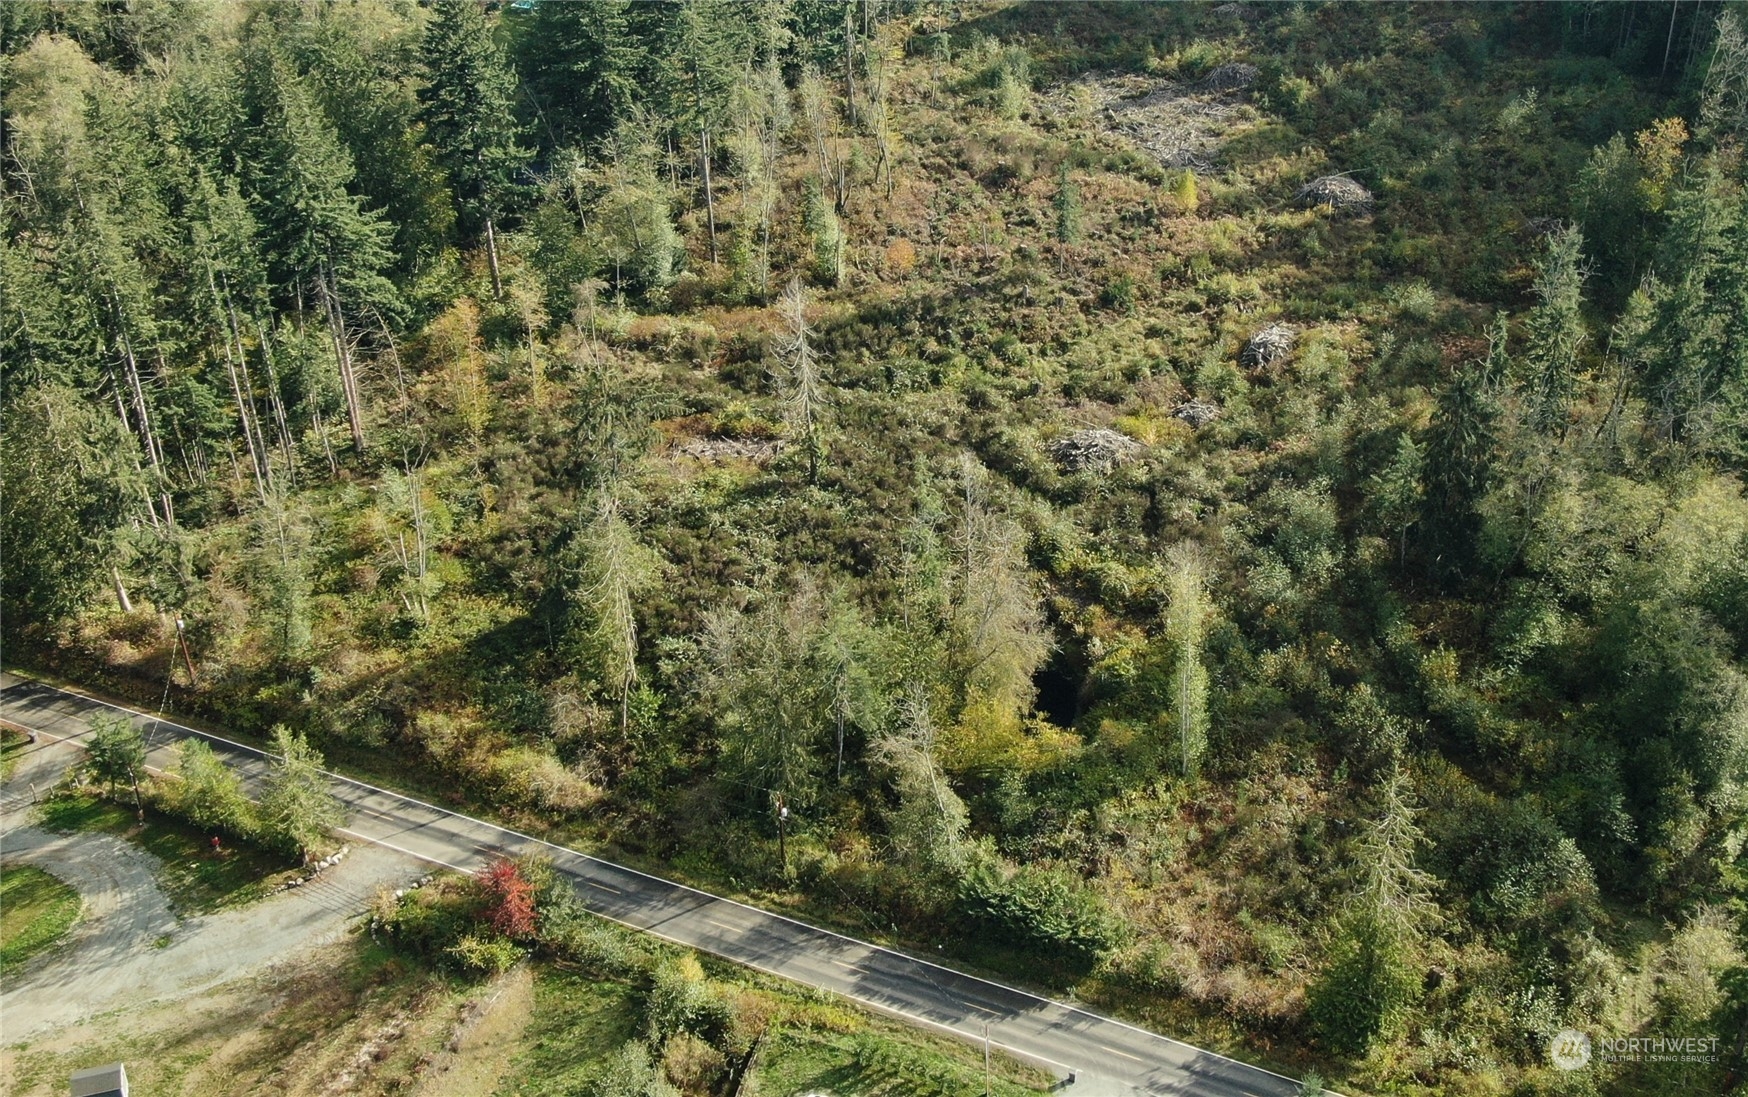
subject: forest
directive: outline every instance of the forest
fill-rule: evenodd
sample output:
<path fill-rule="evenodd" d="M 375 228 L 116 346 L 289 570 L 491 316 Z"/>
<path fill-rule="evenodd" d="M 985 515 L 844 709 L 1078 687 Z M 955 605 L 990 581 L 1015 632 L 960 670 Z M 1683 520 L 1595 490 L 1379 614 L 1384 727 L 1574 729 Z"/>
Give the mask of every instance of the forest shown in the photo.
<path fill-rule="evenodd" d="M 266 741 L 301 737 L 337 767 L 855 934 L 926 949 L 1231 1054 L 1358 1093 L 1588 1096 L 1748 1094 L 1748 77 L 1748 4 L 1715 3 L 1025 3 L 942 0 L 302 0 L 287 3 L 51 0 L 0 5 L 0 624 L 6 660 Z M 1710 1056 L 1552 1066 L 1548 1042 L 1562 1031 L 1712 1039 Z"/>

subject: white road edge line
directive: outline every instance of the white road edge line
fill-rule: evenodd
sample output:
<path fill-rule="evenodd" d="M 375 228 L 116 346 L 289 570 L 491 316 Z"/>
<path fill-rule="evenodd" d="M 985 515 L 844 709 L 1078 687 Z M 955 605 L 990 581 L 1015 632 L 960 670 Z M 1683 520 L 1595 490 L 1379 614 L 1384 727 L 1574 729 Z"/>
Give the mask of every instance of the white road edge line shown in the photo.
<path fill-rule="evenodd" d="M 937 1028 L 963 1040 L 980 1043 L 986 1041 L 985 1035 L 967 1032 L 928 1018 L 910 1014 L 876 1001 L 863 999 L 852 993 L 819 987 L 814 988 L 846 999 L 866 1008 L 897 1017 L 911 1023 Z M 420 861 L 465 874 L 471 874 L 473 870 L 424 854 L 419 853 L 380 838 L 375 838 L 344 827 L 337 827 L 333 833 L 344 835 L 365 843 L 379 846 Z M 592 915 L 639 933 L 645 933 L 682 948 L 694 951 L 711 951 L 694 943 L 673 937 L 658 930 L 641 926 L 599 911 L 589 911 Z M 1045 1064 L 1059 1069 L 1066 1074 L 1073 1068 L 1043 1055 L 994 1040 L 987 1040 L 989 1046 L 1000 1049 L 1020 1059 Z M 805 984 L 794 976 L 752 961 L 713 953 L 728 961 L 789 982 Z M 113 708 L 121 708 L 92 698 L 90 699 Z M 243 744 L 232 744 L 252 751 Z M 62 741 L 66 741 L 71 737 L 57 737 Z M 254 751 L 265 756 L 266 752 Z M 710 923 L 721 927 L 721 923 Z M 584 883 L 594 883 L 585 879 Z"/>
<path fill-rule="evenodd" d="M 367 789 L 556 850 L 721 902 L 730 903 L 761 915 L 787 922 L 807 930 L 828 935 L 850 943 L 877 950 L 958 976 L 986 983 L 1039 1003 L 1053 1006 L 1098 1021 L 1120 1026 L 1148 1038 L 1162 1040 L 1198 1055 L 1208 1056 L 1246 1069 L 1257 1071 L 1296 1086 L 1298 1080 L 1268 1069 L 1169 1037 L 1116 1018 L 1053 999 L 981 976 L 975 975 L 872 942 L 864 942 L 828 928 L 816 926 L 730 898 L 715 895 L 698 888 L 600 858 L 421 800 L 415 797 L 330 771 L 322 771 L 333 779 L 357 787 Z M 179 729 L 195 737 L 222 743 L 251 754 L 270 759 L 277 757 L 271 753 L 210 732 L 197 729 L 78 691 L 51 685 L 22 673 L 13 671 L 23 680 L 45 689 Z M 951 1028 L 923 1018 L 911 1018 L 944 1028 Z M 1343 1097 L 1333 1091 L 1326 1091 L 1332 1097 Z M 432 858 L 421 858 L 434 863 L 443 864 Z M 767 970 L 748 963 L 759 970 Z"/>
<path fill-rule="evenodd" d="M 983 1034 L 968 1032 L 928 1018 L 910 1014 L 875 1001 L 862 999 L 854 994 L 827 988 L 815 988 L 875 1010 L 910 1022 L 934 1027 L 964 1040 L 979 1043 L 985 1042 Z M 465 874 L 471 870 L 373 838 L 342 828 L 337 828 L 336 833 L 345 834 L 364 842 L 381 846 L 419 860 Z M 645 933 L 687 950 L 710 952 L 696 944 L 674 937 L 655 929 L 644 927 L 598 911 L 589 911 L 592 915 L 639 933 Z M 1074 1068 L 1046 1056 L 990 1039 L 989 1044 L 1022 1059 L 1048 1064 L 1066 1072 Z M 728 961 L 792 983 L 802 983 L 796 977 L 752 961 L 712 953 Z"/>

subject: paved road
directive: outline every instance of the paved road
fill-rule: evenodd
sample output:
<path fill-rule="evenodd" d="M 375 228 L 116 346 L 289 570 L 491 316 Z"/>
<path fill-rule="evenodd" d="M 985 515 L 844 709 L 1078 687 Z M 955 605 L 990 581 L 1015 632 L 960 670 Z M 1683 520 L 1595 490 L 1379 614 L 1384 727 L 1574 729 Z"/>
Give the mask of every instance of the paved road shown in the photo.
<path fill-rule="evenodd" d="M 842 995 L 858 1003 L 981 1043 L 986 1033 L 993 1046 L 1077 1077 L 1062 1092 L 1087 1097 L 1139 1094 L 1208 1097 L 1292 1097 L 1299 1089 L 1292 1080 L 1108 1018 L 614 864 L 336 774 L 332 786 L 349 814 L 343 834 L 458 870 L 472 871 L 497 854 L 542 853 L 572 879 L 586 907 L 609 919 L 757 969 Z M 24 727 L 75 740 L 87 733 L 90 717 L 103 712 L 125 712 L 145 731 L 150 765 L 169 766 L 178 741 L 203 738 L 255 788 L 268 771 L 267 756 L 252 747 L 10 674 L 0 674 L 0 717 Z"/>

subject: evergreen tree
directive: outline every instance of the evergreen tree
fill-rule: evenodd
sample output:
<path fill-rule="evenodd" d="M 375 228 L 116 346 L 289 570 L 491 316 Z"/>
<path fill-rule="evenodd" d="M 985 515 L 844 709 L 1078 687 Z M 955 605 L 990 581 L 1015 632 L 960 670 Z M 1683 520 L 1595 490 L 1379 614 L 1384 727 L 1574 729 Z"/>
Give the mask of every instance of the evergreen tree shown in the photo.
<path fill-rule="evenodd" d="M 639 94 L 639 79 L 648 66 L 647 44 L 632 34 L 631 13 L 635 5 L 629 0 L 597 0 L 587 3 L 539 3 L 521 24 L 515 39 L 515 61 L 537 106 L 539 127 L 552 149 L 598 141 L 612 133 Z"/>
<path fill-rule="evenodd" d="M 85 740 L 86 756 L 85 768 L 94 779 L 107 784 L 109 797 L 113 798 L 118 785 L 127 784 L 133 789 L 136 810 L 143 814 L 138 782 L 145 769 L 146 750 L 142 733 L 125 715 L 101 715 L 92 719 L 89 733 Z"/>
<path fill-rule="evenodd" d="M 496 298 L 503 292 L 495 224 L 515 199 L 517 177 L 531 156 L 519 143 L 522 131 L 515 118 L 516 77 L 476 0 L 442 0 L 426 32 L 423 56 L 429 83 L 418 93 L 423 107 L 419 114 L 439 163 L 450 180 L 463 233 L 470 238 L 484 236 Z"/>
<path fill-rule="evenodd" d="M 307 864 L 312 851 L 345 819 L 341 804 L 331 790 L 328 777 L 322 770 L 323 758 L 301 734 L 295 735 L 282 725 L 273 728 L 273 751 L 276 756 L 260 800 L 260 818 L 266 837 L 289 853 L 300 855 Z"/>
<path fill-rule="evenodd" d="M 1389 463 L 1382 469 L 1368 478 L 1366 493 L 1377 516 L 1387 529 L 1395 534 L 1398 542 L 1398 564 L 1405 564 L 1408 532 L 1420 519 L 1425 465 L 1423 452 L 1410 433 L 1404 432 L 1399 437 Z"/>
<path fill-rule="evenodd" d="M 746 6 L 736 0 L 676 0 L 672 4 L 650 5 L 652 85 L 667 118 L 686 139 L 695 138 L 700 179 L 705 204 L 712 262 L 717 258 L 716 212 L 712 171 L 714 137 L 728 113 L 735 83 L 744 79 L 752 61 L 755 44 Z"/>
<path fill-rule="evenodd" d="M 349 157 L 306 87 L 268 42 L 253 42 L 245 53 L 245 99 L 253 119 L 246 143 L 249 194 L 260 230 L 270 274 L 284 299 L 295 306 L 300 324 L 307 308 L 315 308 L 327 328 L 354 446 L 361 451 L 366 444 L 363 399 L 354 366 L 355 336 L 351 329 L 356 316 L 363 311 L 393 311 L 397 294 L 382 272 L 392 266 L 388 227 L 345 188 L 355 174 Z"/>
<path fill-rule="evenodd" d="M 309 578 L 306 558 L 308 532 L 296 507 L 281 490 L 270 494 L 255 518 L 253 582 L 258 610 L 262 612 L 275 657 L 284 663 L 304 658 L 312 637 Z"/>
<path fill-rule="evenodd" d="M 802 446 L 807 457 L 809 482 L 818 483 L 820 465 L 825 453 L 821 421 L 827 399 L 816 353 L 812 346 L 812 333 L 807 316 L 807 297 L 799 278 L 791 280 L 782 297 L 779 308 L 785 329 L 776 342 L 782 366 L 777 385 L 785 405 L 785 421 Z"/>
<path fill-rule="evenodd" d="M 420 105 L 409 73 L 422 45 L 423 29 L 415 9 L 385 5 L 322 5 L 277 11 L 281 25 L 277 40 L 292 65 L 303 77 L 353 164 L 355 175 L 349 188 L 362 198 L 363 208 L 376 210 L 394 232 L 392 252 L 398 279 L 410 278 L 430 268 L 451 239 L 456 220 L 450 193 L 416 120 Z"/>
<path fill-rule="evenodd" d="M 1480 505 L 1492 484 L 1498 412 L 1483 369 L 1472 365 L 1457 372 L 1443 390 L 1426 439 L 1422 500 L 1421 537 L 1430 567 L 1440 580 L 1451 581 L 1471 574 L 1479 541 Z M 1502 348 L 1505 335 L 1502 317 L 1493 334 L 1495 348 Z"/>
<path fill-rule="evenodd" d="M 1576 228 L 1568 226 L 1548 236 L 1546 253 L 1538 262 L 1534 290 L 1539 302 L 1526 321 L 1528 343 L 1524 354 L 1530 402 L 1530 422 L 1540 433 L 1564 436 L 1579 369 L 1579 353 L 1586 336 L 1582 314 L 1582 288 L 1586 273 L 1582 262 L 1583 237 Z"/>
<path fill-rule="evenodd" d="M 23 628 L 53 626 L 78 610 L 114 564 L 118 531 L 141 510 L 146 486 L 139 472 L 135 442 L 115 420 L 65 385 L 41 384 L 10 396 L 5 405 L 5 430 L 0 433 L 0 594 L 0 616 L 8 635 L 18 636 Z"/>
<path fill-rule="evenodd" d="M 733 113 L 735 125 L 729 139 L 730 152 L 740 177 L 742 202 L 737 231 L 748 244 L 756 237 L 758 244 L 757 278 L 760 295 L 769 293 L 771 236 L 781 192 L 779 174 L 782 143 L 792 124 L 788 91 L 776 64 L 765 64 L 737 89 Z"/>
<path fill-rule="evenodd" d="M 1177 174 L 1171 184 L 1171 193 L 1174 201 L 1180 210 L 1187 212 L 1194 212 L 1198 204 L 1198 189 L 1195 172 L 1191 169 L 1186 168 Z"/>
<path fill-rule="evenodd" d="M 0 283 L 6 290 L 4 306 L 0 306 L 0 383 L 8 390 L 21 393 L 40 384 L 51 384 L 79 388 L 88 387 L 92 363 L 78 352 L 78 341 L 65 328 L 73 305 L 65 299 L 49 262 L 52 257 L 37 249 L 13 243 L 10 219 L 0 212 Z"/>
<path fill-rule="evenodd" d="M 1420 983 L 1413 956 L 1418 934 L 1439 915 L 1430 897 L 1435 881 L 1415 866 L 1417 850 L 1426 841 L 1417 825 L 1407 776 L 1398 769 L 1383 782 L 1379 812 L 1360 840 L 1356 858 L 1360 871 L 1359 887 L 1351 899 L 1327 967 L 1309 990 L 1307 1011 L 1320 1034 L 1334 1051 L 1358 1059 L 1376 1042 L 1393 1038 Z"/>
<path fill-rule="evenodd" d="M 708 616 L 701 639 L 703 670 L 700 693 L 709 700 L 728 772 L 748 789 L 766 792 L 792 808 L 804 807 L 819 797 L 823 768 L 821 752 L 836 725 L 840 669 L 831 636 L 863 628 L 852 606 L 805 579 L 786 597 L 768 596 L 749 612 L 726 606 Z"/>
<path fill-rule="evenodd" d="M 684 247 L 671 217 L 669 188 L 658 173 L 658 146 L 656 142 L 656 119 L 641 109 L 622 122 L 604 149 L 608 160 L 597 176 L 603 191 L 585 237 L 612 266 L 614 291 L 622 292 L 627 280 L 646 293 L 662 290 L 674 280 L 684 262 Z"/>
<path fill-rule="evenodd" d="M 1054 236 L 1058 243 L 1064 245 L 1076 243 L 1080 240 L 1082 209 L 1078 186 L 1070 176 L 1068 163 L 1064 161 L 1059 172 L 1057 193 L 1053 201 L 1055 216 Z"/>
<path fill-rule="evenodd" d="M 841 285 L 844 273 L 844 244 L 842 227 L 836 212 L 825 199 L 822 187 L 818 179 L 809 179 L 805 185 L 803 215 L 804 226 L 812 245 L 812 262 L 813 274 L 821 283 L 832 286 Z"/>
<path fill-rule="evenodd" d="M 87 94 L 83 120 L 85 150 L 66 180 L 71 189 L 55 214 L 57 290 L 68 313 L 60 324 L 76 355 L 89 362 L 103 362 L 105 377 L 81 378 L 102 388 L 125 428 L 137 435 L 142 466 L 150 482 L 147 514 L 156 529 L 174 522 L 169 450 L 160 422 L 163 391 L 153 381 L 165 375 L 167 328 L 160 274 L 173 268 L 170 220 L 161 185 L 166 174 L 157 144 L 147 139 L 136 95 L 113 85 L 97 85 Z"/>
<path fill-rule="evenodd" d="M 255 396 L 256 388 L 237 301 L 260 302 L 266 297 L 265 271 L 260 266 L 255 222 L 233 178 L 216 185 L 203 169 L 194 168 L 185 219 L 187 231 L 187 268 L 198 273 L 189 292 L 191 317 L 197 318 L 202 343 L 223 348 L 217 358 L 222 364 L 258 495 L 264 501 L 273 475 L 270 446 Z"/>
<path fill-rule="evenodd" d="M 635 607 L 637 598 L 650 588 L 657 575 L 658 559 L 641 543 L 621 512 L 620 501 L 609 484 L 598 493 L 593 513 L 584 532 L 582 579 L 572 596 L 576 612 L 573 628 L 584 652 L 595 667 L 603 685 L 613 691 L 619 703 L 621 735 L 628 731 L 630 695 L 637 680 L 638 631 Z"/>
<path fill-rule="evenodd" d="M 1748 433 L 1743 422 L 1748 403 L 1748 192 L 1726 174 L 1715 155 L 1706 157 L 1669 201 L 1669 226 L 1658 255 L 1658 277 L 1643 290 L 1653 319 L 1630 352 L 1645 362 L 1641 382 L 1659 430 L 1668 439 L 1699 453 L 1720 453 L 1739 458 L 1748 453 Z"/>

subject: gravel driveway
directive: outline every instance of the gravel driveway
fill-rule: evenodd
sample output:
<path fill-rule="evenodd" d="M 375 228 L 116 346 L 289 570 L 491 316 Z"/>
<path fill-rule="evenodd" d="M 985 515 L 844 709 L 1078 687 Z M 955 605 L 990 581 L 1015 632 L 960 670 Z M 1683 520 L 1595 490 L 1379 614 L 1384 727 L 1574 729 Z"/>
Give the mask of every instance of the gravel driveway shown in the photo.
<path fill-rule="evenodd" d="M 123 840 L 108 834 L 52 834 L 32 824 L 29 782 L 45 790 L 77 752 L 63 744 L 43 744 L 31 749 L 0 793 L 0 860 L 31 864 L 66 881 L 84 898 L 84 913 L 67 940 L 8 979 L 0 994 L 4 1042 L 18 1043 L 48 1028 L 69 1024 L 103 1012 L 155 1000 L 186 997 L 344 936 L 379 885 L 405 882 L 425 871 L 420 862 L 377 846 L 355 847 L 343 861 L 306 884 L 240 909 L 178 921 L 156 882 L 157 858 Z"/>

